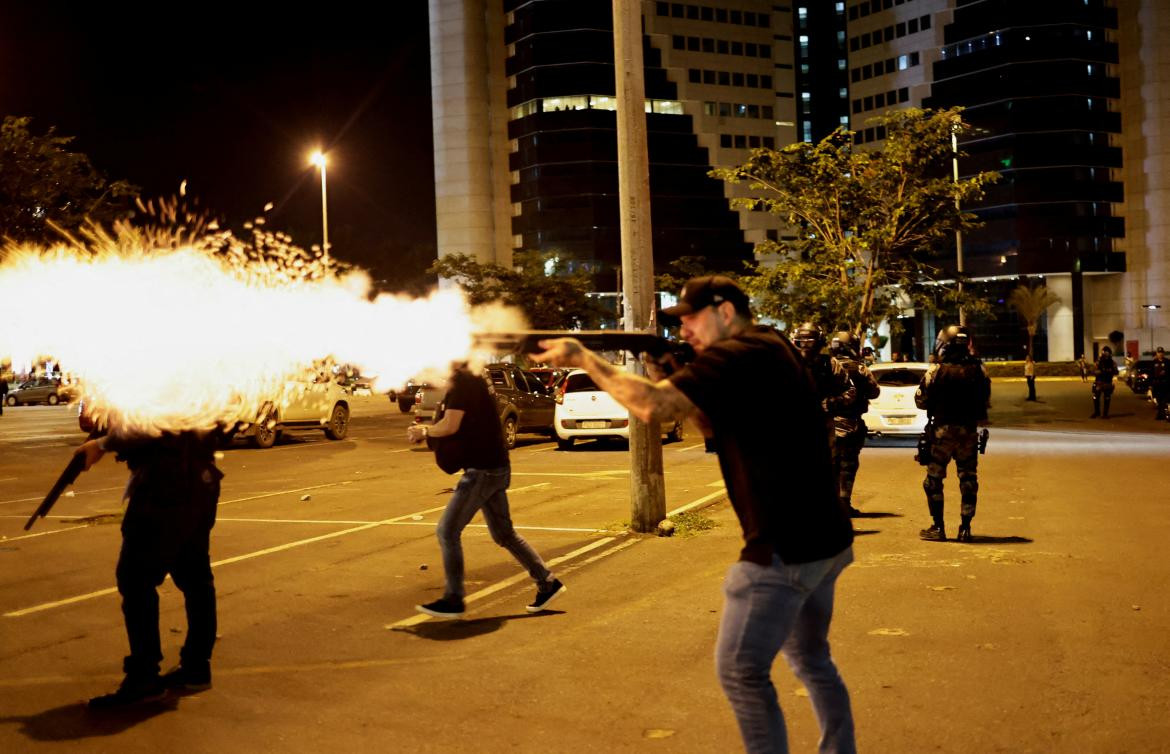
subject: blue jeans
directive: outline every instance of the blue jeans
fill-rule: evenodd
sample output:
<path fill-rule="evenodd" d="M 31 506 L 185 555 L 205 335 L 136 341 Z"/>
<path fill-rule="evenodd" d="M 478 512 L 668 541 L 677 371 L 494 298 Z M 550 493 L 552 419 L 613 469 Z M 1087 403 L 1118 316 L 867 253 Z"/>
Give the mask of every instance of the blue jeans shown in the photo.
<path fill-rule="evenodd" d="M 786 728 L 770 673 L 776 656 L 780 651 L 809 694 L 821 731 L 819 752 L 855 753 L 854 729 L 848 692 L 832 660 L 828 639 L 836 578 L 853 559 L 851 546 L 832 558 L 787 566 L 775 555 L 769 567 L 741 560 L 731 567 L 724 582 L 725 604 L 716 647 L 716 665 L 721 684 L 736 716 L 747 752 L 788 752 Z"/>
<path fill-rule="evenodd" d="M 445 597 L 462 599 L 464 595 L 464 561 L 460 535 L 477 511 L 481 510 L 494 542 L 509 551 L 539 585 L 552 580 L 552 575 L 541 558 L 525 540 L 515 532 L 510 516 L 506 491 L 510 483 L 510 466 L 491 469 L 466 469 L 456 487 L 439 523 L 437 531 L 446 575 L 446 588 Z"/>

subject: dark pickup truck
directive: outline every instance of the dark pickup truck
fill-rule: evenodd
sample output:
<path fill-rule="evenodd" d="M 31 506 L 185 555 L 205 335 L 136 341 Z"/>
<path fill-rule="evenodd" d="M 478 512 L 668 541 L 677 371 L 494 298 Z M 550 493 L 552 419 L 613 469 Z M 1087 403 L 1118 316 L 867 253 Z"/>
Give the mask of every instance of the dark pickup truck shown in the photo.
<path fill-rule="evenodd" d="M 506 444 L 509 449 L 515 448 L 517 434 L 528 433 L 556 436 L 553 425 L 555 406 L 553 393 L 537 375 L 507 363 L 495 363 L 485 367 L 482 374 L 497 404 Z M 432 420 L 445 400 L 445 388 L 425 385 L 418 390 L 415 406 L 415 421 Z"/>

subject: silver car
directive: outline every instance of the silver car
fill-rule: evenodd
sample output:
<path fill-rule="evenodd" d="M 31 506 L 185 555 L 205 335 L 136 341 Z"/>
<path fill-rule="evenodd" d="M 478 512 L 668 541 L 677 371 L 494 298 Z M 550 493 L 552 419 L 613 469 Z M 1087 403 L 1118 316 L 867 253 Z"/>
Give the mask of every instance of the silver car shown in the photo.
<path fill-rule="evenodd" d="M 56 405 L 60 403 L 67 403 L 73 396 L 73 387 L 64 384 L 59 380 L 48 378 L 37 378 L 25 382 L 9 392 L 5 398 L 6 405 L 11 406 L 46 403 L 50 405 Z"/>

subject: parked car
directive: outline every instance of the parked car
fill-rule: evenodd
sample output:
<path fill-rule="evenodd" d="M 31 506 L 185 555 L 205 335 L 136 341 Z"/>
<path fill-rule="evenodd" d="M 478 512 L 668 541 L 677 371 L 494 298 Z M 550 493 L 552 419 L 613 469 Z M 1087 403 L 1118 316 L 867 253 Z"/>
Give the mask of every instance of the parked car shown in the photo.
<path fill-rule="evenodd" d="M 410 380 L 399 390 L 393 390 L 388 393 L 389 401 L 396 403 L 401 413 L 409 413 L 414 409 L 416 401 L 416 396 L 420 389 L 424 387 L 432 387 L 425 383 Z"/>
<path fill-rule="evenodd" d="M 555 394 L 556 409 L 554 416 L 554 426 L 559 449 L 569 450 L 577 438 L 615 437 L 629 440 L 629 411 L 607 393 L 598 389 L 590 376 L 584 370 L 576 369 L 570 371 L 558 384 Z M 671 441 L 682 441 L 684 434 L 682 422 L 662 426 L 663 434 Z"/>
<path fill-rule="evenodd" d="M 1149 391 L 1151 374 L 1152 374 L 1153 360 L 1139 360 L 1129 369 L 1124 377 L 1125 382 L 1135 394 L 1144 395 Z"/>
<path fill-rule="evenodd" d="M 283 433 L 315 430 L 323 432 L 329 440 L 342 440 L 347 436 L 350 413 L 348 396 L 344 388 L 333 377 L 323 377 L 311 383 L 305 383 L 303 392 L 293 398 L 285 405 L 279 405 L 275 402 L 266 403 L 256 421 L 237 429 L 237 437 L 247 438 L 256 448 L 271 448 Z"/>
<path fill-rule="evenodd" d="M 867 413 L 863 417 L 870 435 L 917 436 L 923 432 L 927 422 L 927 412 L 915 406 L 914 395 L 922 379 L 931 365 L 924 362 L 903 362 L 899 363 L 878 363 L 868 367 L 881 388 L 880 396 L 870 402 Z"/>
<path fill-rule="evenodd" d="M 486 366 L 482 374 L 497 405 L 507 447 L 514 448 L 518 434 L 529 433 L 553 435 L 554 403 L 552 393 L 536 375 L 510 364 L 499 363 Z M 436 413 L 446 397 L 446 388 L 425 385 L 416 392 L 414 411 L 416 421 L 433 421 Z"/>
<path fill-rule="evenodd" d="M 75 396 L 75 390 L 72 386 L 63 384 L 61 380 L 43 377 L 25 381 L 15 388 L 10 390 L 5 398 L 6 405 L 11 406 L 46 403 L 52 405 L 69 402 Z"/>

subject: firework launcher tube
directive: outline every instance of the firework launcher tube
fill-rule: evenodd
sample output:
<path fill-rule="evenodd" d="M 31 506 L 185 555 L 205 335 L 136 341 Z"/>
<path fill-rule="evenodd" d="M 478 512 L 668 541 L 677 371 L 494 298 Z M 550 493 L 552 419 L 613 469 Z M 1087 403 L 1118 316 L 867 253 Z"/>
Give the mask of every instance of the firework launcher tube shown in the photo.
<path fill-rule="evenodd" d="M 521 354 L 534 354 L 545 350 L 538 344 L 543 340 L 562 338 L 574 338 L 591 351 L 628 351 L 636 357 L 644 354 L 661 363 L 671 357 L 676 364 L 684 364 L 694 360 L 695 352 L 689 344 L 647 333 L 607 330 L 573 331 L 531 330 L 502 333 L 476 333 L 473 338 L 476 348 L 488 348 L 499 351 Z"/>
<path fill-rule="evenodd" d="M 38 518 L 43 518 L 51 509 L 65 489 L 74 483 L 84 469 L 85 461 L 85 455 L 81 453 L 75 453 L 71 460 L 41 503 L 24 525 L 24 530 L 29 530 Z"/>

